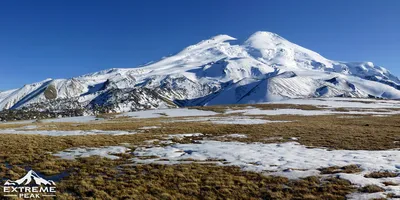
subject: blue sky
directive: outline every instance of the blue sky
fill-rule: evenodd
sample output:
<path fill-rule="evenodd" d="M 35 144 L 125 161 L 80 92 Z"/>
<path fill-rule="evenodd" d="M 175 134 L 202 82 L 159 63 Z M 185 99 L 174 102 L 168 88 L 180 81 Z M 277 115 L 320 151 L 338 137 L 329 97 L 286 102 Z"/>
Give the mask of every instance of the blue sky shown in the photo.
<path fill-rule="evenodd" d="M 177 52 L 185 47 L 218 34 L 227 34 L 243 40 L 253 33 L 260 30 L 275 32 L 293 42 L 317 52 L 330 59 L 349 61 L 370 61 L 389 69 L 396 75 L 400 75 L 400 7 L 400 1 L 396 0 L 375 1 L 371 0 L 304 0 L 300 1 L 290 0 L 249 0 L 245 1 L 233 0 L 205 0 L 199 1 L 177 0 L 164 1 L 158 0 L 117 0 L 113 1 L 93 0 L 80 1 L 76 0 L 18 0 L 20 1 L 6 0 L 0 2 L 0 90 L 9 89 L 48 78 L 67 78 L 114 67 L 134 67 Z"/>

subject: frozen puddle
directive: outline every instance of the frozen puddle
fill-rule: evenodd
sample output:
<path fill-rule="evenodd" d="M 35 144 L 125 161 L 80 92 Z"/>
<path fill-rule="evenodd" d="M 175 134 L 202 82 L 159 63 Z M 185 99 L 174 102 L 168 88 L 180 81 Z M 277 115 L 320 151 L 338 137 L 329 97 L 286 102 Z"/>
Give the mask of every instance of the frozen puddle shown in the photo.
<path fill-rule="evenodd" d="M 98 156 L 110 159 L 117 159 L 120 157 L 110 154 L 122 154 L 126 153 L 131 150 L 127 148 L 122 146 L 107 146 L 109 147 L 91 148 L 73 148 L 69 149 L 53 154 L 54 156 L 59 157 L 63 159 L 72 160 L 77 158 L 81 158 L 93 156 Z"/>
<path fill-rule="evenodd" d="M 67 136 L 88 135 L 97 135 L 101 134 L 112 135 L 118 136 L 116 135 L 122 135 L 135 134 L 138 132 L 131 131 L 133 132 L 123 131 L 111 131 L 95 130 L 85 131 L 81 130 L 71 131 L 48 130 L 32 130 L 12 129 L 0 129 L 0 134 L 25 134 L 36 135 L 57 136 Z M 29 127 L 28 129 L 34 129 L 33 127 Z"/>
<path fill-rule="evenodd" d="M 359 165 L 364 171 L 359 174 L 335 174 L 341 178 L 348 180 L 356 185 L 363 186 L 363 183 L 371 183 L 382 187 L 389 192 L 400 195 L 400 186 L 386 186 L 382 183 L 385 179 L 364 178 L 364 175 L 369 172 L 383 171 L 385 170 L 398 173 L 400 172 L 400 150 L 375 151 L 357 150 L 329 150 L 322 148 L 308 148 L 295 142 L 284 143 L 280 144 L 269 144 L 253 143 L 249 144 L 238 142 L 225 142 L 205 140 L 195 144 L 174 144 L 170 146 L 145 148 L 143 147 L 138 148 L 134 151 L 134 155 L 138 157 L 132 160 L 136 163 L 144 163 L 175 164 L 184 163 L 189 160 L 201 161 L 205 162 L 210 159 L 215 160 L 222 160 L 214 163 L 223 166 L 233 165 L 238 166 L 242 169 L 271 175 L 284 176 L 293 179 L 310 176 L 319 175 L 320 173 L 318 169 L 333 166 Z M 140 160 L 141 156 L 155 156 L 159 158 Z M 400 177 L 396 177 L 392 182 L 400 182 Z"/>

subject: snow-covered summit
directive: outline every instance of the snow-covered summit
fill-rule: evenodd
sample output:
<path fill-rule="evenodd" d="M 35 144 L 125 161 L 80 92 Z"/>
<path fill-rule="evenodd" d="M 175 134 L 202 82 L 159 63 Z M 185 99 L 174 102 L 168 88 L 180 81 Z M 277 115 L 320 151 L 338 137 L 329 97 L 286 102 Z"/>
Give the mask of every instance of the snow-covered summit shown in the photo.
<path fill-rule="evenodd" d="M 219 35 L 190 46 L 176 54 L 138 68 L 115 68 L 81 76 L 69 79 L 49 79 L 14 90 L 0 92 L 0 109 L 16 109 L 24 107 L 33 107 L 43 109 L 58 109 L 79 107 L 89 109 L 100 106 L 104 106 L 113 111 L 126 111 L 139 109 L 196 105 L 230 104 L 241 103 L 253 103 L 292 98 L 329 97 L 337 96 L 356 97 L 374 97 L 396 99 L 400 99 L 400 80 L 386 69 L 369 62 L 346 62 L 330 60 L 315 52 L 295 44 L 274 33 L 261 31 L 253 34 L 241 44 L 235 38 L 228 35 Z"/>

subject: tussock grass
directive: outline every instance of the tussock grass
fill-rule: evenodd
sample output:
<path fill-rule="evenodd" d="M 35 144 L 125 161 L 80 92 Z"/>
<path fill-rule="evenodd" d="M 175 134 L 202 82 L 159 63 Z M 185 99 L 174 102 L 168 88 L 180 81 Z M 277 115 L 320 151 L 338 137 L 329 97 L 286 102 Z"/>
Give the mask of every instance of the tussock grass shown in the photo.
<path fill-rule="evenodd" d="M 341 167 L 337 166 L 334 166 L 326 168 L 322 168 L 318 170 L 320 170 L 322 174 L 328 174 L 345 173 L 357 173 L 362 172 L 362 170 L 359 166 L 355 165 L 350 165 Z"/>
<path fill-rule="evenodd" d="M 321 181 L 318 177 L 312 177 L 295 181 L 292 181 L 282 177 L 265 176 L 251 172 L 244 172 L 237 167 L 220 167 L 213 165 L 190 164 L 176 165 L 148 165 L 126 166 L 120 169 L 102 171 L 101 166 L 92 159 L 88 159 L 84 162 L 90 163 L 96 167 L 86 168 L 84 167 L 78 172 L 60 184 L 62 193 L 69 192 L 73 196 L 108 199 L 114 198 L 119 199 L 127 198 L 130 199 L 306 199 L 312 197 L 315 199 L 345 199 L 345 195 L 355 191 L 349 182 L 337 179 L 333 179 Z M 98 171 L 106 172 L 102 175 L 98 175 Z M 79 188 L 75 187 L 77 185 L 81 186 Z"/>
<path fill-rule="evenodd" d="M 386 191 L 382 188 L 378 186 L 374 185 L 368 185 L 366 186 L 365 186 L 359 189 L 360 192 L 367 193 L 372 193 L 382 192 Z"/>
<path fill-rule="evenodd" d="M 131 119 L 133 118 L 127 118 L 87 123 L 48 123 L 38 124 L 38 130 L 111 130 L 134 131 L 146 126 L 158 126 L 158 129 L 153 129 L 143 130 L 143 133 L 149 136 L 156 135 L 180 134 L 187 133 L 202 133 L 209 137 L 215 139 L 227 141 L 254 142 L 271 143 L 293 141 L 289 138 L 295 137 L 298 138 L 297 142 L 307 146 L 316 147 L 326 147 L 332 149 L 367 150 L 383 150 L 400 148 L 400 143 L 395 141 L 400 141 L 400 115 L 394 115 L 386 117 L 379 117 L 358 115 L 357 118 L 338 118 L 338 115 L 315 116 L 299 116 L 285 115 L 283 116 L 253 116 L 263 119 L 275 121 L 291 121 L 287 123 L 272 123 L 247 125 L 229 124 L 215 124 L 208 122 L 174 122 L 174 119 L 184 119 L 182 118 Z M 218 136 L 228 135 L 234 133 L 246 134 L 248 138 L 218 138 Z M 22 127 L 22 125 L 12 125 L 12 127 Z M 284 139 L 274 140 L 270 138 L 282 138 Z"/>
<path fill-rule="evenodd" d="M 386 186 L 398 186 L 399 184 L 389 181 L 386 181 L 382 183 Z"/>
<path fill-rule="evenodd" d="M 400 175 L 397 173 L 390 172 L 386 171 L 382 171 L 380 172 L 373 172 L 365 175 L 366 178 L 381 178 L 396 177 Z"/>

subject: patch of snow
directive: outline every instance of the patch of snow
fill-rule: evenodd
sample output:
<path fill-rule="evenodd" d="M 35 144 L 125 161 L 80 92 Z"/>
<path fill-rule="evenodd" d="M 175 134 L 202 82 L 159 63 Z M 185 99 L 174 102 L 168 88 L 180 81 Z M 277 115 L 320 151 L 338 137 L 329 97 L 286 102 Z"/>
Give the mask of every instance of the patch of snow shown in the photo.
<path fill-rule="evenodd" d="M 230 135 L 225 135 L 225 137 L 236 138 L 247 138 L 248 136 L 244 134 L 228 134 Z"/>
<path fill-rule="evenodd" d="M 35 125 L 27 125 L 29 126 L 25 126 L 20 128 L 15 128 L 19 130 L 25 130 L 23 129 L 28 130 L 36 129 L 39 127 Z"/>
<path fill-rule="evenodd" d="M 94 121 L 105 120 L 101 118 L 97 118 L 96 116 L 80 116 L 78 117 L 69 117 L 53 119 L 47 119 L 41 120 L 41 122 L 50 123 L 54 122 L 57 123 L 68 123 L 66 122 L 73 123 L 85 123 Z"/>
<path fill-rule="evenodd" d="M 148 126 L 146 127 L 142 127 L 138 129 L 142 130 L 146 130 L 155 129 L 162 128 L 158 126 Z"/>
<path fill-rule="evenodd" d="M 226 114 L 230 114 L 241 113 L 245 115 L 302 115 L 306 116 L 319 115 L 325 115 L 332 114 L 332 111 L 326 110 L 311 110 L 291 109 L 284 109 L 268 110 L 264 110 L 256 108 L 251 108 L 253 109 L 246 109 L 230 111 L 226 112 Z"/>
<path fill-rule="evenodd" d="M 169 139 L 179 138 L 179 139 L 187 137 L 194 137 L 203 136 L 203 134 L 201 133 L 189 133 L 185 134 L 178 134 L 170 135 L 166 138 Z"/>
<path fill-rule="evenodd" d="M 380 199 L 386 199 L 386 195 L 382 192 L 377 192 L 379 193 L 354 193 L 347 196 L 347 199 L 352 200 L 363 200 Z"/>
<path fill-rule="evenodd" d="M 376 185 L 382 187 L 384 187 L 384 184 L 379 181 L 379 179 L 366 178 L 363 176 L 358 175 L 360 174 L 352 174 L 340 173 L 336 175 L 338 176 L 336 177 L 347 180 L 353 184 L 356 185 L 363 187 L 369 185 Z"/>
<path fill-rule="evenodd" d="M 23 120 L 21 121 L 15 121 L 5 122 L 1 122 L 0 124 L 11 124 L 9 125 L 14 124 L 30 124 L 36 122 L 36 120 Z"/>
<path fill-rule="evenodd" d="M 219 114 L 211 111 L 207 111 L 194 109 L 181 108 L 177 108 L 179 109 L 166 109 L 148 110 L 132 112 L 125 113 L 118 115 L 117 116 L 117 117 L 121 117 L 126 116 L 136 118 L 150 118 L 169 117 L 182 117 L 203 116 L 210 116 Z"/>
<path fill-rule="evenodd" d="M 88 135 L 99 135 L 103 134 L 108 135 L 116 135 L 114 136 L 121 135 L 135 134 L 138 132 L 131 131 L 133 132 L 123 131 L 113 131 L 93 130 L 87 131 L 79 130 L 71 131 L 51 130 L 29 130 L 9 129 L 0 129 L 0 134 L 22 134 L 37 135 L 58 136 L 67 136 Z"/>
<path fill-rule="evenodd" d="M 285 138 L 281 137 L 270 137 L 262 139 L 266 141 L 277 140 L 282 140 Z"/>
<path fill-rule="evenodd" d="M 226 112 L 226 114 L 236 114 L 240 113 L 246 115 L 268 115 L 272 116 L 281 115 L 299 115 L 306 116 L 327 115 L 342 114 L 349 115 L 391 115 L 400 114 L 400 111 L 395 111 L 384 113 L 380 112 L 366 111 L 355 111 L 343 112 L 328 110 L 312 110 L 290 109 L 284 109 L 268 110 L 264 110 L 256 108 L 252 108 L 254 109 L 249 109 L 235 110 Z"/>
<path fill-rule="evenodd" d="M 370 99 L 350 98 L 318 98 L 314 99 L 290 99 L 278 102 L 280 103 L 278 104 L 286 104 L 307 105 L 311 105 L 323 107 L 328 108 L 359 108 L 372 109 L 395 108 L 399 108 L 400 106 L 400 101 L 390 100 L 380 100 Z M 269 104 L 275 104 L 273 103 L 266 103 Z"/>
<path fill-rule="evenodd" d="M 110 154 L 122 154 L 126 153 L 131 150 L 127 148 L 122 146 L 107 146 L 109 147 L 91 148 L 72 148 L 64 150 L 54 154 L 53 155 L 62 159 L 72 160 L 78 158 L 83 158 L 93 156 L 98 156 L 110 159 L 117 159 L 120 157 Z"/>
<path fill-rule="evenodd" d="M 244 170 L 254 171 L 268 175 L 283 176 L 291 179 L 295 179 L 319 175 L 320 171 L 317 169 L 333 166 L 343 166 L 355 164 L 359 166 L 364 170 L 362 173 L 352 174 L 339 173 L 334 175 L 340 178 L 350 181 L 351 183 L 360 187 L 368 185 L 376 185 L 385 189 L 385 193 L 365 194 L 355 193 L 348 196 L 351 199 L 361 199 L 379 196 L 389 193 L 400 195 L 400 186 L 385 186 L 383 182 L 388 181 L 396 183 L 400 183 L 400 177 L 390 178 L 383 178 L 377 179 L 364 177 L 365 173 L 385 170 L 400 173 L 400 150 L 369 151 L 365 150 L 330 150 L 323 148 L 308 148 L 295 142 L 291 142 L 278 144 L 269 144 L 253 143 L 249 144 L 238 142 L 226 142 L 206 140 L 202 140 L 195 144 L 174 144 L 164 147 L 139 147 L 134 152 L 134 156 L 140 157 L 132 159 L 136 163 L 143 163 L 176 164 L 185 163 L 189 160 L 194 160 L 207 163 L 209 159 L 224 160 L 224 162 L 213 162 L 222 166 L 238 166 Z M 139 159 L 142 156 L 155 156 L 158 158 L 143 160 Z M 232 134 L 226 136 L 243 137 L 246 135 L 238 134 Z"/>
<path fill-rule="evenodd" d="M 226 117 L 207 117 L 195 118 L 191 118 L 179 120 L 175 120 L 172 122 L 209 122 L 215 124 L 234 124 L 245 125 L 249 124 L 249 125 L 253 124 L 257 124 L 276 123 L 282 123 L 291 122 L 289 121 L 276 121 L 260 119 L 252 117 L 246 116 L 228 116 Z"/>
<path fill-rule="evenodd" d="M 284 143 L 280 144 L 269 144 L 253 143 L 249 144 L 237 142 L 225 142 L 204 140 L 197 144 L 177 144 L 167 147 L 147 148 L 145 149 L 139 148 L 135 150 L 135 154 L 141 156 L 158 156 L 161 158 L 171 159 L 163 152 L 163 148 L 167 148 L 164 151 L 173 152 L 175 158 L 184 159 L 207 160 L 208 158 L 225 159 L 229 164 L 218 163 L 222 165 L 234 165 L 239 166 L 243 169 L 259 172 L 270 171 L 282 172 L 288 169 L 297 169 L 302 171 L 313 170 L 324 167 L 335 166 L 343 166 L 353 164 L 360 165 L 365 171 L 374 171 L 387 170 L 396 172 L 400 171 L 396 166 L 400 161 L 400 154 L 399 150 L 374 151 L 354 150 L 331 150 L 320 148 L 308 148 L 295 142 Z M 134 160 L 137 162 L 158 162 L 157 159 L 144 161 Z M 259 163 L 259 165 L 254 165 L 251 163 Z"/>
<path fill-rule="evenodd" d="M 400 195 L 400 186 L 387 186 L 382 182 L 392 182 L 397 184 L 400 183 L 400 177 L 390 178 L 380 178 L 376 179 L 372 178 L 366 178 L 363 176 L 365 172 L 360 175 L 361 174 L 347 174 L 341 173 L 336 175 L 340 178 L 347 180 L 353 184 L 362 187 L 369 185 L 375 185 L 385 189 L 385 192 L 384 192 L 369 194 L 356 193 L 349 195 L 349 199 L 371 199 L 371 197 L 376 198 L 376 194 L 378 196 L 385 197 L 384 193 L 392 193 L 398 195 Z"/>

